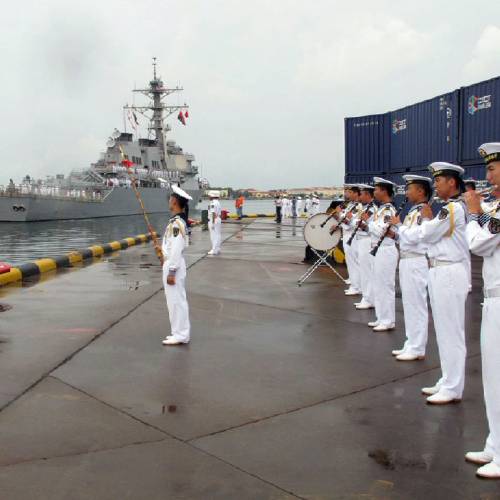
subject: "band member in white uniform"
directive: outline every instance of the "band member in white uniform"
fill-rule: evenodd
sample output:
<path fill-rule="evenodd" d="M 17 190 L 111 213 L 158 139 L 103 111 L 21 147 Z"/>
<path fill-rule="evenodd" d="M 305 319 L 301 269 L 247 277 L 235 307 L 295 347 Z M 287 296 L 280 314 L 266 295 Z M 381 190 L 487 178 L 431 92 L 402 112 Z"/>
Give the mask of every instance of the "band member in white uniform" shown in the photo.
<path fill-rule="evenodd" d="M 355 185 L 345 185 L 345 195 L 349 202 L 343 212 L 339 213 L 339 220 L 345 219 L 344 223 L 340 225 L 342 229 L 343 246 L 350 286 L 344 293 L 347 295 L 359 295 L 361 291 L 359 268 L 359 263 L 357 258 L 356 247 L 347 243 L 349 241 L 353 231 L 353 223 L 355 214 L 360 210 L 361 206 L 359 202 L 360 189 Z"/>
<path fill-rule="evenodd" d="M 399 277 L 403 303 L 406 341 L 402 349 L 391 351 L 398 361 L 411 361 L 424 359 L 428 335 L 428 295 L 427 291 L 429 270 L 426 254 L 428 245 L 420 240 L 418 228 L 424 221 L 421 212 L 423 206 L 429 202 L 432 194 L 432 178 L 416 175 L 403 175 L 406 185 L 406 196 L 408 201 L 413 204 L 402 225 L 399 216 L 394 216 L 391 222 L 394 228 L 391 235 L 395 237 L 400 249 Z"/>
<path fill-rule="evenodd" d="M 468 293 L 468 280 L 465 262 L 470 256 L 465 231 L 466 226 L 465 207 L 457 198 L 463 190 L 463 181 L 461 177 L 464 171 L 463 167 L 443 162 L 435 162 L 429 166 L 434 178 L 434 185 L 437 196 L 447 203 L 435 218 L 428 204 L 421 209 L 421 216 L 431 220 L 424 220 L 418 228 L 421 242 L 428 244 L 428 254 L 430 266 L 429 277 L 429 292 L 441 364 L 442 376 L 433 387 L 423 387 L 422 393 L 429 396 L 426 401 L 430 404 L 445 404 L 461 401 L 464 385 L 466 352 L 465 337 L 465 303 Z"/>
<path fill-rule="evenodd" d="M 368 324 L 376 332 L 385 332 L 395 328 L 395 278 L 398 259 L 398 252 L 393 238 L 385 238 L 381 244 L 374 259 L 374 295 L 376 319 Z M 374 196 L 380 205 L 374 214 L 372 221 L 368 224 L 371 240 L 371 246 L 375 247 L 387 228 L 396 211 L 392 202 L 394 191 L 396 185 L 392 182 L 379 177 L 374 177 Z M 366 213 L 361 217 L 368 221 Z"/>
<path fill-rule="evenodd" d="M 484 290 L 484 304 L 482 313 L 481 340 L 482 369 L 485 403 L 489 429 L 489 434 L 483 451 L 466 453 L 466 460 L 477 464 L 482 465 L 476 472 L 478 476 L 493 479 L 500 479 L 500 318 L 500 143 L 488 143 L 482 145 L 479 149 L 480 154 L 485 158 L 488 182 L 497 189 L 493 193 L 496 199 L 489 213 L 484 213 L 482 208 L 480 195 L 474 191 L 466 194 L 465 198 L 470 216 L 467 226 L 467 237 L 471 252 L 484 258 L 483 270 Z"/>
<path fill-rule="evenodd" d="M 374 282 L 373 276 L 374 268 L 374 258 L 371 254 L 371 239 L 368 230 L 368 225 L 373 219 L 373 215 L 376 209 L 373 198 L 374 186 L 359 184 L 360 191 L 360 195 L 359 199 L 362 205 L 361 209 L 355 219 L 355 225 L 359 224 L 359 227 L 355 234 L 353 242 L 355 245 L 359 265 L 360 285 L 361 285 L 362 297 L 361 301 L 355 304 L 356 309 L 370 309 L 374 308 L 374 292 L 373 288 Z M 365 221 L 360 221 L 360 217 L 363 212 L 367 212 L 369 218 Z"/>
<path fill-rule="evenodd" d="M 186 266 L 183 253 L 189 242 L 186 225 L 181 215 L 185 210 L 192 197 L 176 185 L 172 185 L 173 192 L 169 200 L 169 208 L 172 216 L 166 229 L 162 242 L 163 264 L 163 282 L 170 322 L 171 332 L 163 341 L 163 345 L 187 344 L 190 340 L 190 330 L 189 309 L 185 290 Z"/>
<path fill-rule="evenodd" d="M 477 186 L 477 182 L 474 178 L 464 179 L 465 192 L 474 191 L 475 191 Z M 469 283 L 468 291 L 471 292 L 472 290 L 472 274 L 471 259 L 469 259 L 466 263 L 468 275 Z"/>
<path fill-rule="evenodd" d="M 209 221 L 208 223 L 212 248 L 207 254 L 211 256 L 220 254 L 222 237 L 221 232 L 222 225 L 221 214 L 221 206 L 219 201 L 220 195 L 219 191 L 210 191 L 209 194 L 210 199 L 209 206 Z"/>

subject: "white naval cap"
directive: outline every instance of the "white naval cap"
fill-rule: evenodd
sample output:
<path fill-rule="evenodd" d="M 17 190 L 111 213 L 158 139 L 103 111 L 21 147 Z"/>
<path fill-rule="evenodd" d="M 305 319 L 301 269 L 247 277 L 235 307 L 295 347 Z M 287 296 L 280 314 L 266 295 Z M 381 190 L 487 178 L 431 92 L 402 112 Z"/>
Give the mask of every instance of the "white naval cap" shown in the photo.
<path fill-rule="evenodd" d="M 298 196 L 297 198 L 298 200 L 302 200 L 301 196 Z"/>
<path fill-rule="evenodd" d="M 414 183 L 418 184 L 422 184 L 427 183 L 432 187 L 433 181 L 431 178 L 424 176 L 409 174 L 405 175 L 402 176 L 402 177 L 406 183 L 406 185 L 414 184 Z"/>
<path fill-rule="evenodd" d="M 220 192 L 216 190 L 212 190 L 208 192 L 208 196 L 211 198 L 219 198 L 220 196 Z"/>
<path fill-rule="evenodd" d="M 374 186 L 373 185 L 365 184 L 358 184 L 357 187 L 361 190 L 368 190 L 372 191 L 374 190 Z"/>
<path fill-rule="evenodd" d="M 454 174 L 458 176 L 462 176 L 465 171 L 461 166 L 453 164 L 446 162 L 434 162 L 429 165 L 429 170 L 432 174 L 434 178 L 435 177 L 442 175 L 450 174 Z"/>
<path fill-rule="evenodd" d="M 485 162 L 487 165 L 492 162 L 496 161 L 500 161 L 500 142 L 495 142 L 491 143 L 485 143 L 481 145 L 478 149 L 479 153 L 483 157 Z"/>
<path fill-rule="evenodd" d="M 179 187 L 177 185 L 173 184 L 172 186 L 171 184 L 172 191 L 179 196 L 187 200 L 191 200 L 193 199 L 189 194 Z"/>
<path fill-rule="evenodd" d="M 374 177 L 373 180 L 374 186 L 381 185 L 387 185 L 396 187 L 397 186 L 394 182 L 384 179 L 380 177 Z"/>

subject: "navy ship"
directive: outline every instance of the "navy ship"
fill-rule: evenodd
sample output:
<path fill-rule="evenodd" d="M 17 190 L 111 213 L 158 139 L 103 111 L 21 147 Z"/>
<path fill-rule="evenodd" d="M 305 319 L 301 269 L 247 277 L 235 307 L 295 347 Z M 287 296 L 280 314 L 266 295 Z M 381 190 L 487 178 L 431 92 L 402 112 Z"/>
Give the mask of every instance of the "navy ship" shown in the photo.
<path fill-rule="evenodd" d="M 43 179 L 34 179 L 27 175 L 19 185 L 11 181 L 6 187 L 0 187 L 0 221 L 41 221 L 65 219 L 80 219 L 132 215 L 142 213 L 131 185 L 135 182 L 147 212 L 152 213 L 168 212 L 168 198 L 172 184 L 176 184 L 193 196 L 194 203 L 199 202 L 203 188 L 209 183 L 198 178 L 198 167 L 194 165 L 195 157 L 185 151 L 172 140 L 167 140 L 166 135 L 172 129 L 165 119 L 177 113 L 177 118 L 184 123 L 189 114 L 187 105 L 171 106 L 166 103 L 166 97 L 184 90 L 179 87 L 168 88 L 157 74 L 156 58 L 153 58 L 153 78 L 146 89 L 133 89 L 147 98 L 147 103 L 142 106 L 124 106 L 124 116 L 128 116 L 134 132 L 114 130 L 98 160 L 85 169 L 71 172 L 68 176 L 61 174 Z M 139 114 L 148 120 L 148 138 L 139 138 L 137 132 Z"/>

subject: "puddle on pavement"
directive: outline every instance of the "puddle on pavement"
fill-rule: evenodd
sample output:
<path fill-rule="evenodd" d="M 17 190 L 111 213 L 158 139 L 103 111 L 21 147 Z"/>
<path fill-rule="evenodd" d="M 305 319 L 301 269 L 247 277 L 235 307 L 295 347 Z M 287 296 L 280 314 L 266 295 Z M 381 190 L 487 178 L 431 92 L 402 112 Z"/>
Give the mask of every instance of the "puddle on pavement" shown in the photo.
<path fill-rule="evenodd" d="M 427 469 L 429 464 L 429 457 L 425 458 L 421 456 L 407 457 L 409 456 L 401 456 L 396 452 L 389 450 L 379 449 L 375 449 L 368 452 L 368 456 L 374 460 L 378 464 L 387 470 L 391 470 L 407 468 L 422 469 Z"/>

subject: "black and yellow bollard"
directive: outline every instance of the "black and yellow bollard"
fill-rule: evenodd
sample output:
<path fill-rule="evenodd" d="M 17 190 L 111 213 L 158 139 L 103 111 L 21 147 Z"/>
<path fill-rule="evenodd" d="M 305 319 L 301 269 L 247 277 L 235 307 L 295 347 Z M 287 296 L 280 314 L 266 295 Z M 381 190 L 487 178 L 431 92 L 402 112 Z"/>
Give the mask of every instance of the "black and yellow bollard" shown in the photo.
<path fill-rule="evenodd" d="M 207 231 L 208 229 L 208 220 L 209 222 L 208 214 L 208 210 L 202 210 L 201 213 L 201 222 L 202 230 Z"/>

